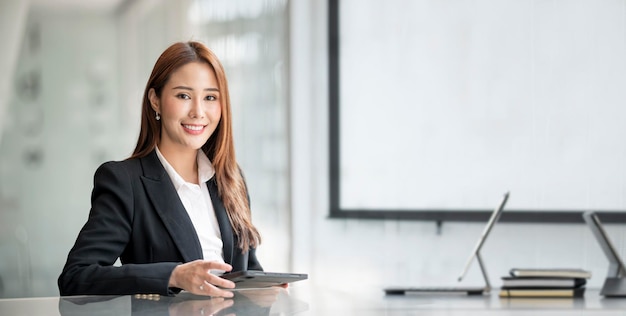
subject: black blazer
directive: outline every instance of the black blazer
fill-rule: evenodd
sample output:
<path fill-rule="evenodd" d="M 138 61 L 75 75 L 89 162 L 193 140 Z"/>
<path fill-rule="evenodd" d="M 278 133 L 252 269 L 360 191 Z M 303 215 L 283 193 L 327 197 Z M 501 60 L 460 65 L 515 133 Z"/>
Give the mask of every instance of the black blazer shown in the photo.
<path fill-rule="evenodd" d="M 166 171 L 154 151 L 149 156 L 117 162 L 107 162 L 100 166 L 95 173 L 89 217 L 68 255 L 67 261 L 58 280 L 60 295 L 125 294 L 150 293 L 170 295 L 180 290 L 168 288 L 169 278 L 176 265 L 203 258 L 201 247 L 193 225 Z M 237 247 L 238 239 L 232 228 L 224 206 L 218 195 L 217 185 L 214 176 L 207 184 L 221 233 L 224 260 L 233 266 L 233 271 L 252 270 L 262 270 L 253 249 L 245 253 Z M 123 265 L 118 267 L 113 266 L 118 257 Z"/>

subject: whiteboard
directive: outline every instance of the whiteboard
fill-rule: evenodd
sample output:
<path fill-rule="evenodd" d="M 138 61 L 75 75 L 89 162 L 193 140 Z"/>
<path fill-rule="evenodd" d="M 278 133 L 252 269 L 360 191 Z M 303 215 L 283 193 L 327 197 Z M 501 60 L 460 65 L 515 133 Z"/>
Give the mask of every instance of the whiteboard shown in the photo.
<path fill-rule="evenodd" d="M 342 0 L 339 4 L 339 151 L 339 207 L 343 210 L 480 210 L 493 208 L 505 191 L 511 191 L 508 209 L 546 211 L 581 210 L 626 211 L 626 1 L 588 0 L 574 1 L 464 0 L 389 0 L 382 3 L 374 1 Z"/>

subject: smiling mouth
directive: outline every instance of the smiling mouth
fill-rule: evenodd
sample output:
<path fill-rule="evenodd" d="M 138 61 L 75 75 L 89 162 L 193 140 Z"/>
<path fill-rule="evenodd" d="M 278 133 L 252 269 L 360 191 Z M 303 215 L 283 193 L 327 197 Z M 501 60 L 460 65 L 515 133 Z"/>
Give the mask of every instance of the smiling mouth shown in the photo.
<path fill-rule="evenodd" d="M 200 131 L 206 126 L 202 125 L 189 125 L 183 124 L 183 127 L 190 130 L 196 131 Z"/>

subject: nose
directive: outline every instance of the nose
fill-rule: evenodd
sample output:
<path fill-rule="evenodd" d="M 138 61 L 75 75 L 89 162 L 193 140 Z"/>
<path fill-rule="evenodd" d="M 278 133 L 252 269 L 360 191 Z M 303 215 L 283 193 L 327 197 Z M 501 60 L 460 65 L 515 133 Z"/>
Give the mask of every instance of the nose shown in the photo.
<path fill-rule="evenodd" d="M 192 118 L 203 118 L 204 114 L 203 107 L 203 100 L 201 99 L 194 99 L 193 103 L 192 101 L 192 106 L 189 113 L 189 117 Z"/>

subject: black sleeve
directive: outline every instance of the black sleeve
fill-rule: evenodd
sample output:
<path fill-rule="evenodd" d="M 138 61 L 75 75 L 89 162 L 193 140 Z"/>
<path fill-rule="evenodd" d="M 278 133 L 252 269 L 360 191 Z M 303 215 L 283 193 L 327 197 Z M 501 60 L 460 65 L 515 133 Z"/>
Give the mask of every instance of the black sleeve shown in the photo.
<path fill-rule="evenodd" d="M 263 271 L 263 269 L 256 256 L 256 249 L 254 248 L 250 248 L 248 255 L 248 270 L 256 270 Z"/>
<path fill-rule="evenodd" d="M 121 163 L 109 162 L 99 167 L 94 176 L 94 186 L 91 198 L 91 208 L 87 222 L 81 230 L 73 247 L 68 254 L 67 261 L 58 280 L 59 291 L 62 296 L 73 295 L 90 295 L 152 293 L 164 295 L 173 294 L 168 288 L 169 278 L 173 270 L 178 263 L 170 262 L 143 264 L 127 264 L 120 266 L 113 266 L 126 247 L 130 239 L 134 212 L 133 189 L 133 183 L 130 175 Z"/>

